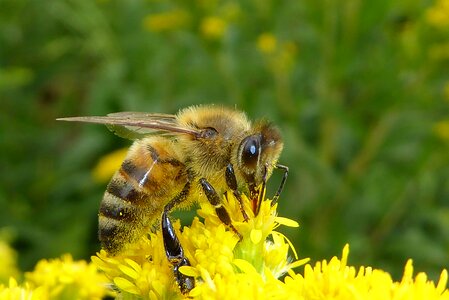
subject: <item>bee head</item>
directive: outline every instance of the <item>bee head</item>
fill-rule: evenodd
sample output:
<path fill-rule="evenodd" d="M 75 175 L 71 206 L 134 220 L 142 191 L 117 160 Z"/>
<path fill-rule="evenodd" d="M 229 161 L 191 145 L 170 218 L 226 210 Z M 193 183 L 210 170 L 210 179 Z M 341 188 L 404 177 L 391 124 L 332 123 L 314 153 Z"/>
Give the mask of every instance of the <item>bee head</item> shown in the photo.
<path fill-rule="evenodd" d="M 272 171 L 276 164 L 282 150 L 283 144 L 279 130 L 275 126 L 270 123 L 265 121 L 260 122 L 255 124 L 253 133 L 245 137 L 240 144 L 238 148 L 238 166 L 248 184 L 253 187 L 257 186 L 262 183 L 263 180 L 271 175 Z"/>

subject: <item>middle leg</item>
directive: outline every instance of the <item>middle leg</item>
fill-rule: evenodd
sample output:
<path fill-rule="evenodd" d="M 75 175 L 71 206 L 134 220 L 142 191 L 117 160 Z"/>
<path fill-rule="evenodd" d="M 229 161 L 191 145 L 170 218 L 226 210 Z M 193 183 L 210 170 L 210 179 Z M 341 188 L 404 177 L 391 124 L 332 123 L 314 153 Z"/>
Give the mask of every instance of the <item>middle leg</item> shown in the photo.
<path fill-rule="evenodd" d="M 200 181 L 199 181 L 206 196 L 208 200 L 214 207 L 218 217 L 224 224 L 228 226 L 238 235 L 240 241 L 241 239 L 242 241 L 242 236 L 232 224 L 232 222 L 228 212 L 222 204 L 220 197 L 213 187 L 205 178 L 201 178 Z"/>

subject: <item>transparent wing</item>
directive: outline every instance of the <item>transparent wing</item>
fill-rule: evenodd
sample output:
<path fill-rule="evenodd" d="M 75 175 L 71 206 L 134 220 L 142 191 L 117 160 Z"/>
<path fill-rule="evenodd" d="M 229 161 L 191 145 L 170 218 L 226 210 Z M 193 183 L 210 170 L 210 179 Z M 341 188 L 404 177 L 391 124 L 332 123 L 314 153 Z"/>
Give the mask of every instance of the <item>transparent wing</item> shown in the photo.
<path fill-rule="evenodd" d="M 186 128 L 178 124 L 177 120 L 175 115 L 166 114 L 134 112 L 119 112 L 117 113 L 113 113 L 106 116 L 90 116 L 78 117 L 58 118 L 57 120 L 63 121 L 80 122 L 104 124 L 113 132 L 119 136 L 130 139 L 136 139 L 155 134 L 161 135 L 188 134 L 197 136 L 199 135 L 199 131 L 190 128 Z"/>

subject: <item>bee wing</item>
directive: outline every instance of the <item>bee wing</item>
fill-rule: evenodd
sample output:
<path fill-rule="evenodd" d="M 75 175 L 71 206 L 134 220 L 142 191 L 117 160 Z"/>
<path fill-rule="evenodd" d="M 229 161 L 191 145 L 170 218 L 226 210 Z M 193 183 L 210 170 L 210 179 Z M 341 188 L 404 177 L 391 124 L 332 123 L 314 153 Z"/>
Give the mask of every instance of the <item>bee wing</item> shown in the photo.
<path fill-rule="evenodd" d="M 179 125 L 175 115 L 134 112 L 120 112 L 118 113 L 113 113 L 106 116 L 90 116 L 78 117 L 58 118 L 57 120 L 65 121 L 82 122 L 104 124 L 113 132 L 118 136 L 130 139 L 136 139 L 151 135 L 172 135 L 177 133 L 182 134 L 199 135 L 199 131 Z"/>

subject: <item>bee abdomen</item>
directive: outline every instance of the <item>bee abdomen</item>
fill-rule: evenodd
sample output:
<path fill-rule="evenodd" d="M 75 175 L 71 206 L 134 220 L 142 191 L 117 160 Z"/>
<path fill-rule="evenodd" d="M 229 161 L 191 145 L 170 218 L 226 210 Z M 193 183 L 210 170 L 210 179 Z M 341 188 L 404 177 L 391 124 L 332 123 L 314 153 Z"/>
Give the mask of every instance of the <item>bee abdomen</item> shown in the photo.
<path fill-rule="evenodd" d="M 137 236 L 139 231 L 147 226 L 146 220 L 143 216 L 146 212 L 146 201 L 148 201 L 148 196 L 142 188 L 136 187 L 134 183 L 125 179 L 119 170 L 114 176 L 108 186 L 100 205 L 99 214 L 99 229 L 98 234 L 103 248 L 108 252 L 112 254 L 119 252 L 123 247 L 124 242 L 127 243 L 134 241 Z"/>
<path fill-rule="evenodd" d="M 137 188 L 130 182 L 125 179 L 120 173 L 116 173 L 114 177 L 108 185 L 105 195 L 109 194 L 113 196 L 137 205 L 142 204 L 145 200 L 146 196 L 145 192 L 141 189 Z"/>
<path fill-rule="evenodd" d="M 125 237 L 123 234 L 123 225 L 119 223 L 119 221 L 105 217 L 101 215 L 99 217 L 99 229 L 98 231 L 99 239 L 103 248 L 110 254 L 114 254 L 120 251 L 122 247 L 121 240 Z"/>
<path fill-rule="evenodd" d="M 133 145 L 127 157 L 108 185 L 100 206 L 99 215 L 99 238 L 104 249 L 110 254 L 116 254 L 120 252 L 130 244 L 136 242 L 151 226 L 160 216 L 165 205 L 180 192 L 187 179 L 184 170 L 185 166 L 174 155 L 171 141 L 155 138 L 146 140 L 140 140 Z"/>
<path fill-rule="evenodd" d="M 103 200 L 100 205 L 99 214 L 105 217 L 116 220 L 122 220 L 126 222 L 133 222 L 135 219 L 138 212 L 136 208 L 128 202 L 111 194 L 105 193 Z"/>

